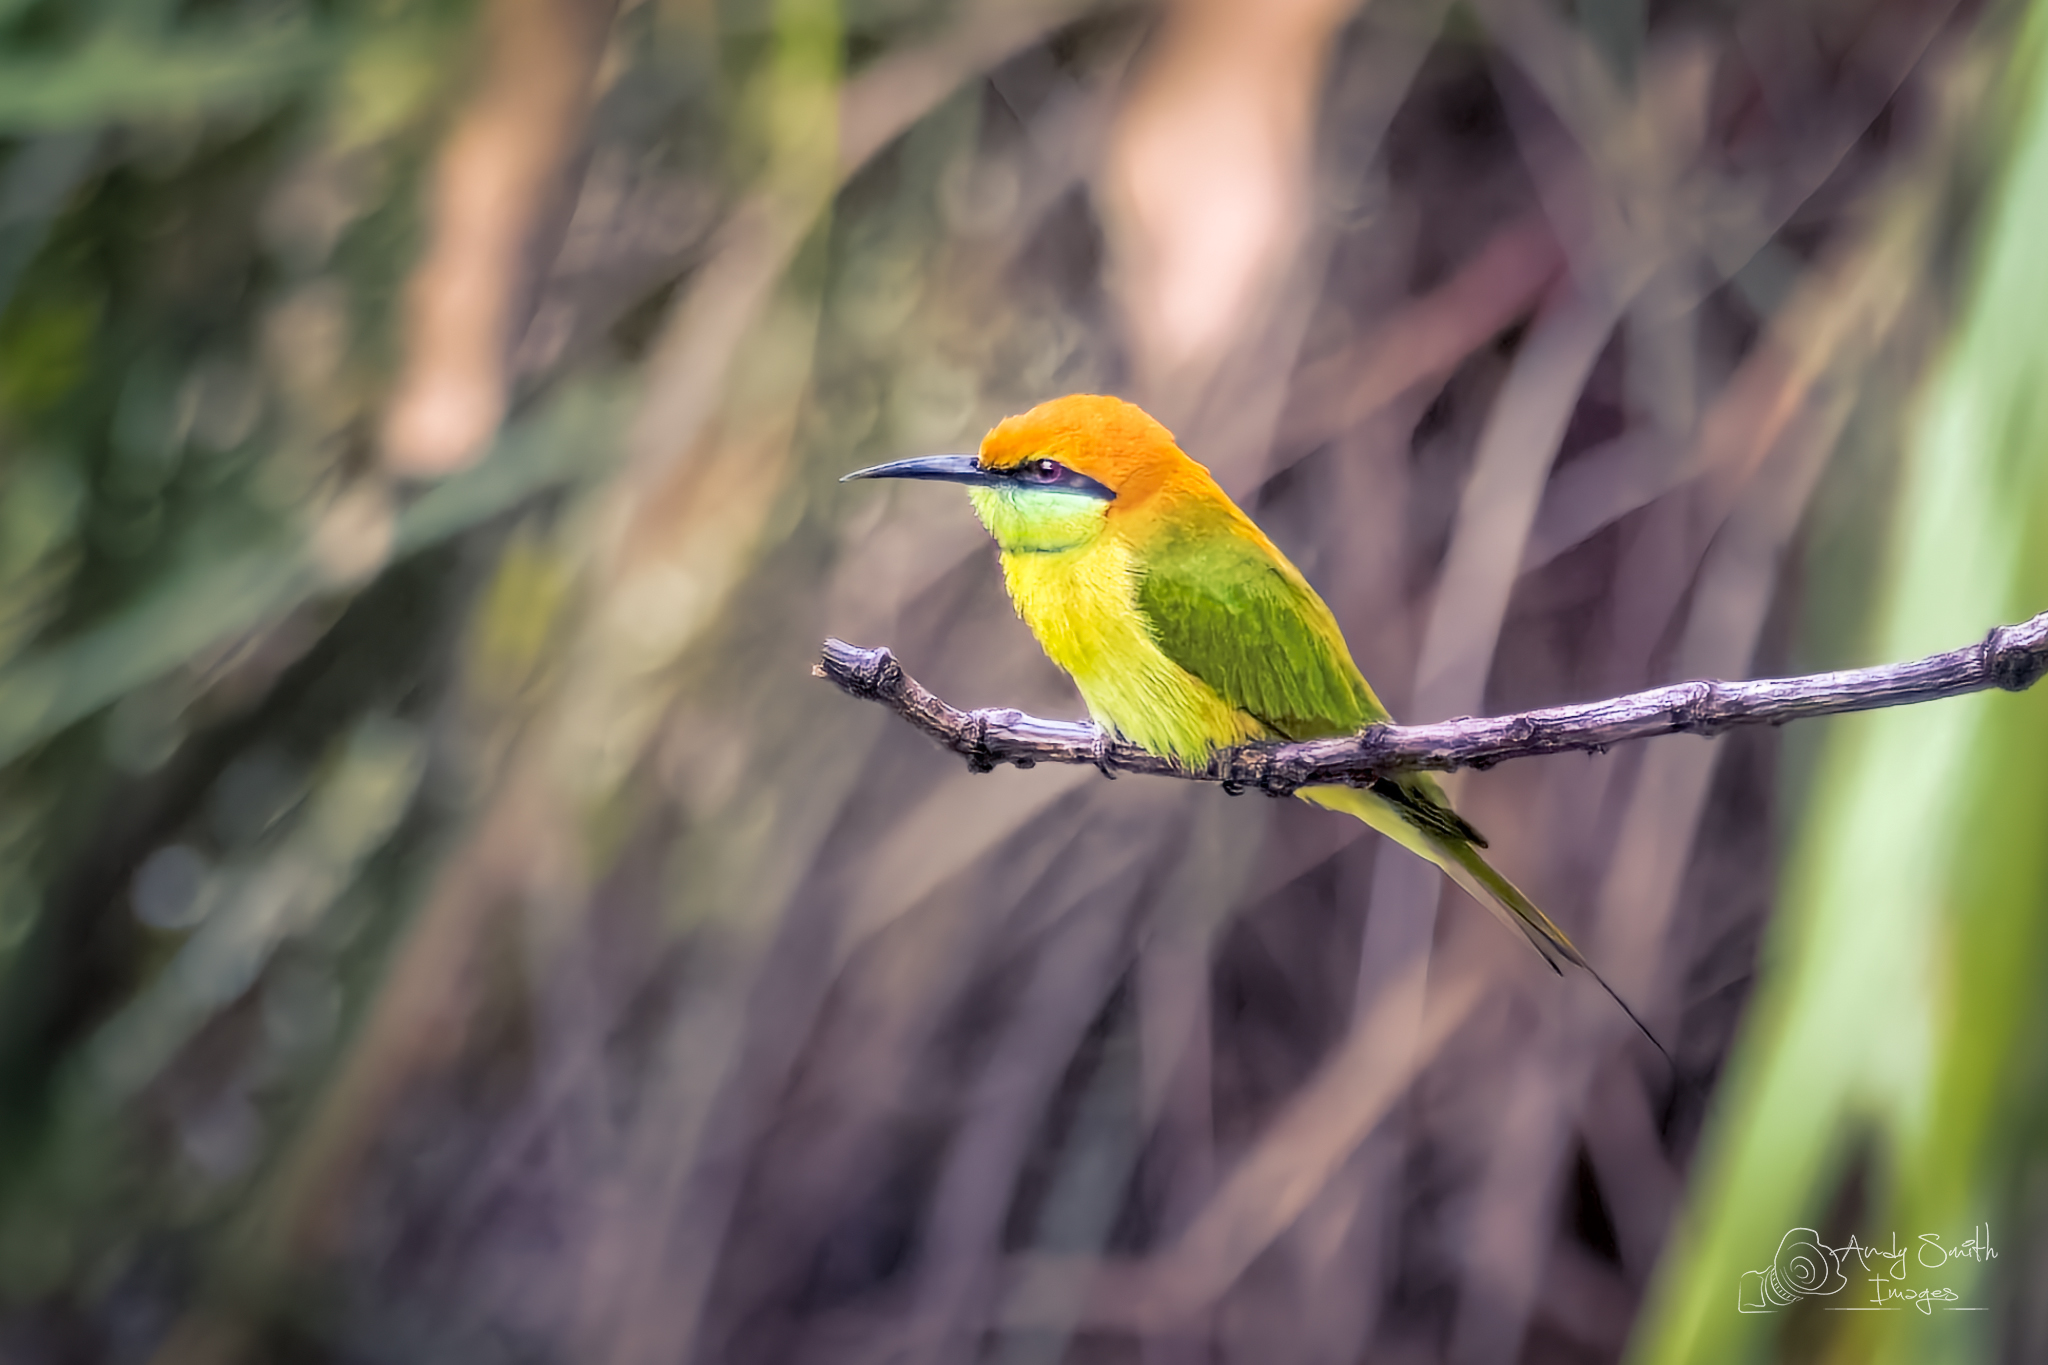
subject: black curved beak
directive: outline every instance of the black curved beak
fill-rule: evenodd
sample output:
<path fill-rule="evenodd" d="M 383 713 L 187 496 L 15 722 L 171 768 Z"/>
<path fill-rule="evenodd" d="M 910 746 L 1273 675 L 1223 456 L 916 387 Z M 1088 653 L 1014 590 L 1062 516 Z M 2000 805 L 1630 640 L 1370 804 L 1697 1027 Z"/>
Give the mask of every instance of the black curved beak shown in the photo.
<path fill-rule="evenodd" d="M 855 471 L 842 477 L 841 482 L 871 478 L 894 478 L 944 481 L 977 486 L 993 486 L 1016 481 L 1004 475 L 984 469 L 972 455 L 934 455 L 896 461 Z"/>
<path fill-rule="evenodd" d="M 976 457 L 965 455 L 935 455 L 897 461 L 856 471 L 841 477 L 841 482 L 869 478 L 898 478 L 944 481 L 972 486 L 1026 488 L 1034 492 L 1060 493 L 1107 501 L 1115 500 L 1115 492 L 1100 482 L 1047 460 L 1028 465 L 991 470 L 981 465 Z"/>

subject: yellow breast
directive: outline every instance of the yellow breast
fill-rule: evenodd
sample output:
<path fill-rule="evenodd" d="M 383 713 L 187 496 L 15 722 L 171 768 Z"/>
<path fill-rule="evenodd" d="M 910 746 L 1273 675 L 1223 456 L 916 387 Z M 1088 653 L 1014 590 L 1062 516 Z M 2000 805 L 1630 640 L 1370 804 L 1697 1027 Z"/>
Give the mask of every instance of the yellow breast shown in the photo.
<path fill-rule="evenodd" d="M 1116 535 L 1102 535 L 1087 543 L 1057 552 L 1005 552 L 1002 559 L 1006 582 L 1015 607 L 1053 661 L 1073 677 L 1094 719 L 1145 749 L 1199 765 L 1215 747 L 1269 736 L 1257 720 L 1225 702 L 1208 686 L 1167 657 L 1147 628 L 1137 603 L 1138 567 L 1128 547 Z"/>

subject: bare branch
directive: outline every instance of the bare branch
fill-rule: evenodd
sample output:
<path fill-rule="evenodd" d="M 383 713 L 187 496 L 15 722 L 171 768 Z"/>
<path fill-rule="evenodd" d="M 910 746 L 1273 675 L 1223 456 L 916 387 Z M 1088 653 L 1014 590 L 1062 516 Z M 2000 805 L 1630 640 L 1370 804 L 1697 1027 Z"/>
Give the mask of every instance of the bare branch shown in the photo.
<path fill-rule="evenodd" d="M 1284 797 L 1309 784 L 1360 784 L 1393 772 L 1489 767 L 1503 760 L 1572 751 L 1599 752 L 1618 742 L 1678 733 L 1708 736 L 1741 726 L 1769 724 L 1924 702 L 1996 688 L 2023 692 L 2048 673 L 2048 611 L 2022 624 L 1995 628 L 1978 644 L 1907 663 L 1782 679 L 1743 681 L 1695 680 L 1605 700 L 1489 718 L 1465 717 L 1433 724 L 1373 726 L 1354 736 L 1289 743 L 1256 744 L 1218 750 L 1202 769 L 1187 768 L 1111 736 L 1090 723 L 1047 720 L 1010 709 L 958 710 L 912 679 L 887 648 L 865 649 L 828 638 L 813 672 L 856 697 L 880 702 L 982 772 L 1006 762 L 1026 769 L 1040 762 L 1095 765 L 1108 776 L 1129 772 L 1220 783 L 1232 793 L 1251 788 Z"/>

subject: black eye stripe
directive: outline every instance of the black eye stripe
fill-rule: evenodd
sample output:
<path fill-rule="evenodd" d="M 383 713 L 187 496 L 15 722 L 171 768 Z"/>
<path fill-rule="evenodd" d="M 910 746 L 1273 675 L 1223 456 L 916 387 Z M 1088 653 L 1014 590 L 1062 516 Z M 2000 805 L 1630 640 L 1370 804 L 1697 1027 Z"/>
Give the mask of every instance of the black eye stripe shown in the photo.
<path fill-rule="evenodd" d="M 1104 485 L 1050 458 L 1034 458 L 1015 465 L 989 470 L 991 474 L 1005 480 L 1012 480 L 1025 487 L 1043 491 L 1059 492 L 1106 501 L 1114 501 L 1115 493 Z"/>

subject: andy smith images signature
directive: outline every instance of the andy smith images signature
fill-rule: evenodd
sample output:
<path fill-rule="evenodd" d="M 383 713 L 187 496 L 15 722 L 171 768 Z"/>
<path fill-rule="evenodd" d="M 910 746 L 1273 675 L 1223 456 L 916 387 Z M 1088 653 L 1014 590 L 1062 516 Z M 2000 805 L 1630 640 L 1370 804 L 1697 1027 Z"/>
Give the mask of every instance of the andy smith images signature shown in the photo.
<path fill-rule="evenodd" d="M 1951 1241 L 1930 1232 L 1903 1243 L 1895 1231 L 1887 1244 L 1861 1244 L 1853 1234 L 1843 1246 L 1827 1246 L 1813 1228 L 1794 1228 L 1785 1233 L 1769 1266 L 1743 1273 L 1738 1289 L 1738 1311 L 1746 1314 L 1776 1312 L 1807 1298 L 1840 1298 L 1820 1306 L 1830 1311 L 1901 1311 L 1910 1307 L 1930 1316 L 1935 1311 L 1987 1311 L 1961 1302 L 1957 1289 L 1939 1282 L 1945 1277 L 1936 1272 L 1960 1263 L 1972 1265 L 1996 1258 L 1988 1224 L 1978 1224 L 1967 1238 Z"/>

